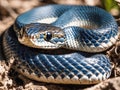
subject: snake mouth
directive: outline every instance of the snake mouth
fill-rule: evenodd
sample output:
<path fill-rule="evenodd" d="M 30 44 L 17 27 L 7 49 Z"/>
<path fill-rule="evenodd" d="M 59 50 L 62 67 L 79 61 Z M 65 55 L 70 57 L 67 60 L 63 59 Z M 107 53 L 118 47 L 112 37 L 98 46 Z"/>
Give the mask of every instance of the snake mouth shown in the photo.
<path fill-rule="evenodd" d="M 47 40 L 46 39 L 47 37 L 44 36 L 43 34 L 42 35 L 39 35 L 39 39 L 38 36 L 34 34 L 33 36 L 31 36 L 31 38 L 29 38 L 30 43 L 33 43 L 31 44 L 32 45 L 31 47 L 34 47 L 34 48 L 40 48 L 40 49 L 58 49 L 58 48 L 62 48 L 64 45 L 65 44 L 65 38 L 55 37 L 55 36 L 52 37 L 51 38 L 50 40 L 47 39 Z M 29 44 L 30 45 L 30 44 Z M 33 45 L 32 44 L 33 44 Z"/>
<path fill-rule="evenodd" d="M 28 46 L 35 48 L 46 49 L 55 49 L 63 47 L 65 43 L 65 35 L 62 29 L 61 28 L 46 24 L 34 23 L 26 25 L 22 28 L 21 27 L 21 31 L 20 29 L 18 33 L 17 31 L 18 37 L 18 41 L 19 39 L 20 43 L 25 45 Z"/>

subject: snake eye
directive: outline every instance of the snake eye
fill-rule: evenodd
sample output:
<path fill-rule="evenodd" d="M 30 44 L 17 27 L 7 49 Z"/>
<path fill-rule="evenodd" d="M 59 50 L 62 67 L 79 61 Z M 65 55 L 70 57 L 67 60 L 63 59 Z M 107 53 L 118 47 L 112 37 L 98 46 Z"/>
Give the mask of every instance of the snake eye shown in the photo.
<path fill-rule="evenodd" d="M 52 36 L 52 33 L 51 32 L 47 32 L 45 38 L 46 42 L 47 41 L 51 40 Z"/>

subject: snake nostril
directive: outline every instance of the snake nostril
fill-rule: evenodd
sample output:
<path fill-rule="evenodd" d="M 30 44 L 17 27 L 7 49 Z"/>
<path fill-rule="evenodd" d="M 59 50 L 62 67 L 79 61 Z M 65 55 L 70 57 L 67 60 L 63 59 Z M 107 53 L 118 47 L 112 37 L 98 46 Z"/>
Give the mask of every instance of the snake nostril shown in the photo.
<path fill-rule="evenodd" d="M 18 38 L 22 38 L 22 34 L 19 32 L 17 32 Z"/>

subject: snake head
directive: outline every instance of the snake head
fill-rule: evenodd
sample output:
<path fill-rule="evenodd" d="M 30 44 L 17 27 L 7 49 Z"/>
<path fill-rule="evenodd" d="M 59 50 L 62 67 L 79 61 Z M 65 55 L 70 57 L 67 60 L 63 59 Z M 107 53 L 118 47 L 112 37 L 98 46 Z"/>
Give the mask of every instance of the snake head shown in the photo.
<path fill-rule="evenodd" d="M 64 46 L 65 40 L 65 35 L 63 31 L 63 30 L 58 27 L 53 26 L 48 24 L 32 23 L 33 24 L 29 24 L 25 25 L 22 29 L 21 27 L 20 34 L 21 37 L 18 37 L 18 39 L 20 42 L 21 43 L 27 46 L 34 47 L 34 48 L 49 49 L 56 49 Z"/>

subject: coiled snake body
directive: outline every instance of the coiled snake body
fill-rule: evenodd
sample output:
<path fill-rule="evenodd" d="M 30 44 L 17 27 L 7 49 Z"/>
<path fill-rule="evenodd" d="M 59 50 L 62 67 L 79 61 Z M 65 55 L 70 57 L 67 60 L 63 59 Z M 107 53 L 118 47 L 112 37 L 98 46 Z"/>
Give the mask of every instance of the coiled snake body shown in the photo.
<path fill-rule="evenodd" d="M 14 57 L 15 61 L 13 67 L 15 69 L 19 72 L 28 77 L 35 80 L 40 81 L 53 83 L 74 84 L 94 84 L 106 79 L 110 77 L 111 71 L 111 67 L 110 63 L 109 58 L 102 54 L 94 54 L 95 52 L 99 52 L 107 50 L 110 47 L 115 43 L 118 37 L 118 29 L 117 25 L 112 16 L 100 8 L 88 6 L 82 6 L 62 5 L 48 5 L 46 6 L 38 7 L 20 15 L 16 20 L 15 24 L 12 26 L 5 32 L 3 40 L 4 53 L 7 59 Z"/>

